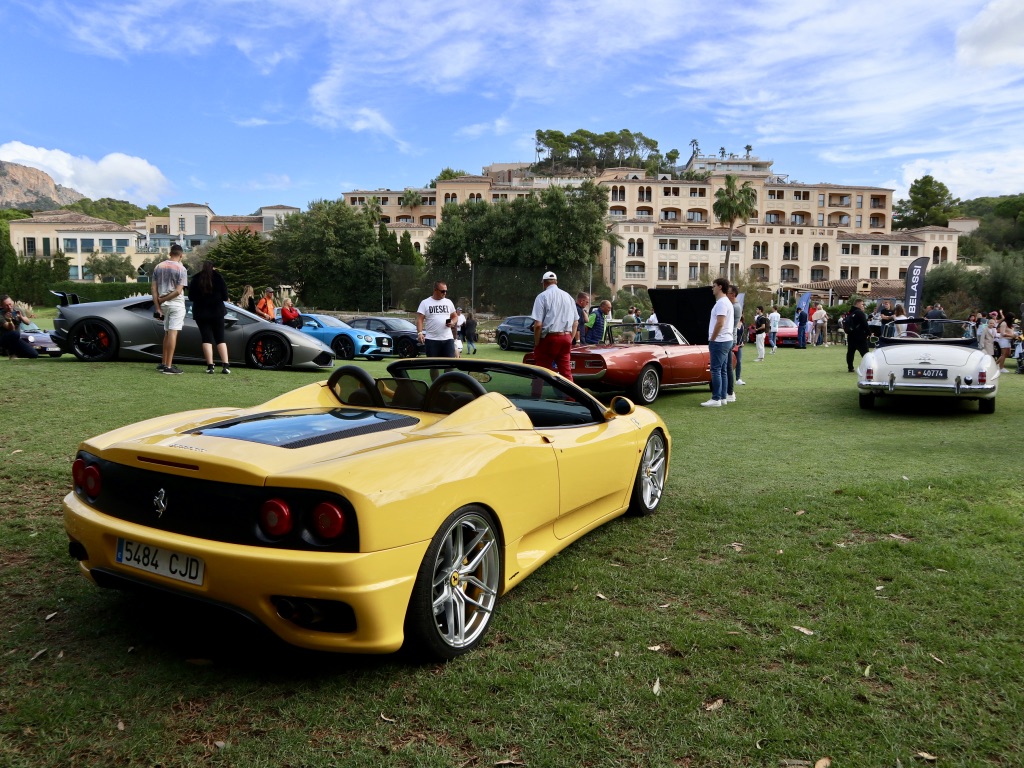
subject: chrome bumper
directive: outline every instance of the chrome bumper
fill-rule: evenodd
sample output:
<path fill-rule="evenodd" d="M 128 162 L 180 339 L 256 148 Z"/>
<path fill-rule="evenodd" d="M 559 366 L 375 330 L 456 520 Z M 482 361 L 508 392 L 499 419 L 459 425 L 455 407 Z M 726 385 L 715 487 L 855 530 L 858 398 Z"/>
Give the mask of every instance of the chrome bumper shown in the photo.
<path fill-rule="evenodd" d="M 894 373 L 890 375 L 887 381 L 863 380 L 858 380 L 858 388 L 862 393 L 887 394 L 914 394 L 927 395 L 931 394 L 969 397 L 990 395 L 996 393 L 996 386 L 995 382 L 982 385 L 974 384 L 965 384 L 960 376 L 955 377 L 952 381 L 947 380 L 939 381 L 907 381 L 897 380 Z"/>

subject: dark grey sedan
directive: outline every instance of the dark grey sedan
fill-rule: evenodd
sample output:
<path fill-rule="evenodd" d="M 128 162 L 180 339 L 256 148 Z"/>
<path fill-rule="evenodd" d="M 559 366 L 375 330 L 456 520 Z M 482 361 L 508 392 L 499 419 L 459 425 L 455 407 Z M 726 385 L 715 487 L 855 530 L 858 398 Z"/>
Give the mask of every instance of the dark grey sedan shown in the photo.
<path fill-rule="evenodd" d="M 501 323 L 496 330 L 495 339 L 501 350 L 518 349 L 532 350 L 534 347 L 533 318 L 529 316 L 510 316 Z"/>
<path fill-rule="evenodd" d="M 146 296 L 119 300 L 65 305 L 59 308 L 51 336 L 63 351 L 73 353 L 79 360 L 97 362 L 119 359 L 159 362 L 162 356 L 163 322 L 153 317 L 153 301 Z M 296 329 L 268 322 L 234 305 L 226 303 L 225 340 L 232 363 L 260 369 L 278 370 L 287 367 L 317 370 L 334 367 L 335 354 L 328 346 Z M 191 315 L 191 302 L 186 300 L 186 317 L 176 345 L 175 362 L 203 362 L 199 329 Z"/>

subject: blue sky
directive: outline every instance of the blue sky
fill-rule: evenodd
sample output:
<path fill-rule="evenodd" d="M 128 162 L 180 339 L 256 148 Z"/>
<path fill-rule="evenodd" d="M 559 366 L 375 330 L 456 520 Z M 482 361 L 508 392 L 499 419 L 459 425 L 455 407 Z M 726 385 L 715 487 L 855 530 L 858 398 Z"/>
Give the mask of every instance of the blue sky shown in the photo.
<path fill-rule="evenodd" d="M 144 205 L 207 201 L 217 214 L 247 214 L 266 204 L 306 205 L 357 188 L 401 188 L 426 184 L 445 165 L 476 173 L 491 162 L 532 161 L 535 129 L 637 130 L 688 157 L 691 138 L 705 151 L 742 152 L 746 143 L 792 180 L 891 187 L 900 198 L 914 179 L 930 172 L 961 198 L 1024 192 L 1024 3 L 1019 0 L 784 2 L 749 0 L 652 0 L 635 6 L 618 0 L 359 2 L 340 0 L 6 0 L 0 7 L 0 71 L 5 72 L 0 113 L 0 159 L 37 167 L 93 198 L 110 196 Z"/>

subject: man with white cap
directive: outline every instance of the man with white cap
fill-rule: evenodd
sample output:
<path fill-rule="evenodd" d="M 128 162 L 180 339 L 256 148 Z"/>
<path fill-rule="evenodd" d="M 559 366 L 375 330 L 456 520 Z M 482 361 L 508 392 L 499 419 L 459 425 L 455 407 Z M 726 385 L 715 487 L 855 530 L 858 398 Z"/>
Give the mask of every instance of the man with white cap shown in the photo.
<path fill-rule="evenodd" d="M 563 376 L 571 380 L 570 352 L 573 338 L 577 329 L 578 319 L 575 302 L 571 296 L 557 286 L 557 276 L 553 271 L 543 273 L 542 280 L 545 289 L 536 297 L 531 316 L 534 321 L 534 357 L 536 365 L 550 369 L 555 368 Z"/>

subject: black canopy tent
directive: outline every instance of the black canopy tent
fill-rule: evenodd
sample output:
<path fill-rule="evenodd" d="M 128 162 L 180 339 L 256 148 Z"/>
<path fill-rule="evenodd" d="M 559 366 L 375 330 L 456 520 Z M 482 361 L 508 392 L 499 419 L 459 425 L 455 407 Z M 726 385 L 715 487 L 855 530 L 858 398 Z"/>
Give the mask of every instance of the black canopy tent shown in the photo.
<path fill-rule="evenodd" d="M 672 324 L 680 331 L 689 343 L 703 345 L 708 344 L 708 329 L 710 314 L 715 302 L 712 287 L 707 286 L 698 288 L 676 289 L 648 289 L 654 311 L 659 321 Z"/>

